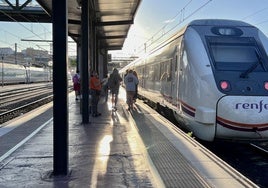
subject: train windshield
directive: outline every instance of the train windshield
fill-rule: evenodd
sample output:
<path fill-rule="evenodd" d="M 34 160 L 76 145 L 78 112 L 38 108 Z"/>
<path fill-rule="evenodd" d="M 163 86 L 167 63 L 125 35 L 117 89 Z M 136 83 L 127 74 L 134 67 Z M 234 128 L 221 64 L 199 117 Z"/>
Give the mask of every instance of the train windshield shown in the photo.
<path fill-rule="evenodd" d="M 209 37 L 208 41 L 211 57 L 213 61 L 215 69 L 219 71 L 241 71 L 245 73 L 256 71 L 254 72 L 265 72 L 264 60 L 261 55 L 260 51 L 254 39 L 255 38 L 242 38 L 238 37 L 234 38 L 230 37 L 231 38 L 221 37 Z"/>

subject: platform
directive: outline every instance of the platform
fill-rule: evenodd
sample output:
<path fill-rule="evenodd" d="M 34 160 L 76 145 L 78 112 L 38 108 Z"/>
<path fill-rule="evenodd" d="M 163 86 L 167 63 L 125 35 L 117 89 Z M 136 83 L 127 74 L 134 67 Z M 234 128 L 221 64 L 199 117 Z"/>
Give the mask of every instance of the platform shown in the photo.
<path fill-rule="evenodd" d="M 121 90 L 119 98 L 118 111 L 112 111 L 110 102 L 99 104 L 99 109 L 102 115 L 98 117 L 90 117 L 90 124 L 81 124 L 80 101 L 75 101 L 74 93 L 69 94 L 69 175 L 65 177 L 50 177 L 53 167 L 53 124 L 51 103 L 26 115 L 22 116 L 10 122 L 6 126 L 1 128 L 0 141 L 0 151 L 4 150 L 4 144 L 6 152 L 0 155 L 0 187 L 8 188 L 15 187 L 58 187 L 62 188 L 67 187 L 146 187 L 218 187 L 226 188 L 235 187 L 258 187 L 208 151 L 181 131 L 169 125 L 170 123 L 140 101 L 137 102 L 133 111 L 129 112 L 125 103 L 125 92 Z M 15 145 L 14 137 L 18 138 L 22 133 L 35 127 L 34 132 L 20 143 Z M 41 127 L 35 128 L 38 123 Z"/>

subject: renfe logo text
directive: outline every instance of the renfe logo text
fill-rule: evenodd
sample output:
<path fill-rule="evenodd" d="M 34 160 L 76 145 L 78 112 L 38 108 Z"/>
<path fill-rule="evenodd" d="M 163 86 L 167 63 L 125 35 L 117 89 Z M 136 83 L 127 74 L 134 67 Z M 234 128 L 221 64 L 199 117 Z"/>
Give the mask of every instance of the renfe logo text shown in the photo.
<path fill-rule="evenodd" d="M 263 100 L 259 101 L 259 103 L 236 103 L 235 105 L 235 109 L 249 109 L 258 110 L 258 113 L 260 113 L 264 110 L 268 110 L 268 105 L 267 103 L 263 103 Z"/>

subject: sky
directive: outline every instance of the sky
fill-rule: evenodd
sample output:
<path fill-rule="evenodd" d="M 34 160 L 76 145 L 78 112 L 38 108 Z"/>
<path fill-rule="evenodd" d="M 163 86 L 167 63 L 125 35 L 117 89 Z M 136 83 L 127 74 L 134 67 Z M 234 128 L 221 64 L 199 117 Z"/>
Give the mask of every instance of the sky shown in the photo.
<path fill-rule="evenodd" d="M 267 37 L 268 35 L 268 0 L 143 0 L 136 14 L 134 22 L 130 29 L 122 51 L 116 51 L 110 52 L 115 56 L 123 56 L 127 54 L 132 55 L 140 55 L 144 54 L 146 45 L 146 51 L 149 51 L 153 46 L 177 32 L 186 24 L 195 19 L 204 19 L 208 18 L 219 19 L 225 19 L 240 20 L 252 24 L 262 30 Z"/>
<path fill-rule="evenodd" d="M 255 26 L 262 30 L 265 35 L 268 36 L 268 0 L 142 0 L 135 17 L 134 23 L 130 29 L 122 50 L 118 51 L 110 51 L 113 57 L 132 56 L 139 56 L 150 50 L 153 46 L 177 32 L 182 27 L 191 21 L 195 19 L 213 18 L 222 19 L 242 20 Z M 51 24 L 37 23 L 23 23 L 13 22 L 15 23 L 0 22 L 0 47 L 9 47 L 15 50 L 15 43 L 16 43 L 19 51 L 29 47 L 36 49 L 52 51 L 50 42 L 42 42 L 22 41 L 22 39 L 35 40 L 52 40 L 52 28 Z M 69 55 L 75 55 L 76 51 L 76 47 L 73 43 L 69 43 Z"/>

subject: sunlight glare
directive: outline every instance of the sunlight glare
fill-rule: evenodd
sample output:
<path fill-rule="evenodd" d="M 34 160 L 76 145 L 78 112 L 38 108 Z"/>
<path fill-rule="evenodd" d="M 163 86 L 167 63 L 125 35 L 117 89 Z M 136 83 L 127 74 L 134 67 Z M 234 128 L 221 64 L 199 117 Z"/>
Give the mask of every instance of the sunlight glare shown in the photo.
<path fill-rule="evenodd" d="M 99 144 L 98 151 L 98 155 L 95 162 L 93 169 L 93 172 L 91 180 L 91 187 L 97 187 L 98 177 L 101 174 L 105 174 L 107 170 L 107 166 L 110 152 L 110 144 L 113 140 L 113 139 L 112 135 L 105 135 L 102 139 Z"/>
<path fill-rule="evenodd" d="M 101 141 L 99 145 L 99 149 L 98 152 L 100 156 L 99 158 L 101 161 L 105 166 L 107 165 L 107 161 L 109 157 L 110 151 L 110 143 L 111 143 L 113 139 L 112 135 L 105 135 Z"/>

